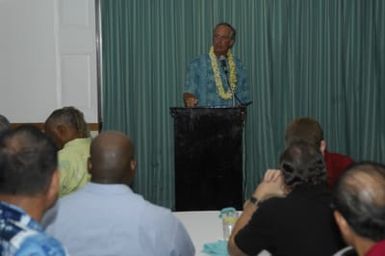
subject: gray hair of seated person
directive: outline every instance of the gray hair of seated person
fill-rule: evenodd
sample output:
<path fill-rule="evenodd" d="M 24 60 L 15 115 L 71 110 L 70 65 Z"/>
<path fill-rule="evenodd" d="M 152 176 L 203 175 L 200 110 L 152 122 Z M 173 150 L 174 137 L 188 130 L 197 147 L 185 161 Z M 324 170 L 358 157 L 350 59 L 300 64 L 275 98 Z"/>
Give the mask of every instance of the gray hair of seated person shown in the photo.
<path fill-rule="evenodd" d="M 0 132 L 2 132 L 3 131 L 11 128 L 11 125 L 8 119 L 4 116 L 0 114 Z"/>
<path fill-rule="evenodd" d="M 333 195 L 333 205 L 336 210 L 340 212 L 357 235 L 377 242 L 385 239 L 385 165 L 372 162 L 361 162 L 353 165 L 347 169 L 337 182 L 334 188 Z"/>
<path fill-rule="evenodd" d="M 303 184 L 318 185 L 316 184 L 326 183 L 326 169 L 324 160 L 322 155 L 319 149 L 308 143 L 301 141 L 291 143 L 282 154 L 280 158 L 280 169 L 282 172 L 285 182 L 288 187 L 293 188 Z"/>

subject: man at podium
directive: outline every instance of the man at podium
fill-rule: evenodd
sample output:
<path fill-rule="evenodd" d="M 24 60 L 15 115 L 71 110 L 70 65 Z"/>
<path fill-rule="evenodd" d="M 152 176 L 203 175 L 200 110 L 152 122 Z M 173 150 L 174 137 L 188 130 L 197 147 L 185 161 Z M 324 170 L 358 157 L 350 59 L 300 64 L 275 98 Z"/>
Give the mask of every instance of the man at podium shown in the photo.
<path fill-rule="evenodd" d="M 183 99 L 186 107 L 204 106 L 211 107 L 229 107 L 250 104 L 249 88 L 247 84 L 245 70 L 239 59 L 233 56 L 231 49 L 235 42 L 236 35 L 236 31 L 229 23 L 220 23 L 215 26 L 213 33 L 213 44 L 209 52 L 194 59 L 189 63 L 184 89 Z"/>

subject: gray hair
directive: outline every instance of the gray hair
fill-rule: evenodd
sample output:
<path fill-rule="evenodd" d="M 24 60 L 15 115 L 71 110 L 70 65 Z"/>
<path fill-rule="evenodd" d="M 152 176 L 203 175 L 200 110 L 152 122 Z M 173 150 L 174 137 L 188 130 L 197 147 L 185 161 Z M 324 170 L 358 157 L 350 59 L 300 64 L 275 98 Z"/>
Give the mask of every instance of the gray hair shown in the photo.
<path fill-rule="evenodd" d="M 235 41 L 236 37 L 236 30 L 231 24 L 224 22 L 220 22 L 222 23 L 219 23 L 215 26 L 214 31 L 215 34 L 216 29 L 221 26 L 225 26 L 231 29 L 232 33 L 231 34 L 231 39 Z"/>
<path fill-rule="evenodd" d="M 338 180 L 334 189 L 333 198 L 333 206 L 344 217 L 356 234 L 374 241 L 379 241 L 385 239 L 385 166 L 381 164 L 372 162 L 361 162 L 349 167 L 345 173 Z"/>

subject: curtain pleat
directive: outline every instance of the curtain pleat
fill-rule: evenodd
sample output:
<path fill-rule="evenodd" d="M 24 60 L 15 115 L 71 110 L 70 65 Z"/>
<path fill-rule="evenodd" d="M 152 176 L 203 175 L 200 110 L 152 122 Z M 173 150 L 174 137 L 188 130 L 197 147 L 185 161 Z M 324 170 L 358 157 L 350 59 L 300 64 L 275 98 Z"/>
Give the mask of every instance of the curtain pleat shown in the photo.
<path fill-rule="evenodd" d="M 253 102 L 248 108 L 245 129 L 245 155 L 244 192 L 246 198 L 253 191 L 266 169 L 276 167 L 280 153 L 284 148 L 284 131 L 289 121 L 301 116 L 310 116 L 319 120 L 324 129 L 329 150 L 347 154 L 358 160 L 369 160 L 385 162 L 385 117 L 383 113 L 385 93 L 385 6 L 384 0 L 319 0 L 315 1 L 295 0 L 101 0 L 103 72 L 102 100 L 104 130 L 121 130 L 134 138 L 138 168 L 133 188 L 150 201 L 172 208 L 174 204 L 174 159 L 173 122 L 168 109 L 173 106 L 182 106 L 182 95 L 187 63 L 194 57 L 208 51 L 212 38 L 212 30 L 216 23 L 223 21 L 231 23 L 237 30 L 237 41 L 233 50 L 242 61 L 247 69 Z"/>

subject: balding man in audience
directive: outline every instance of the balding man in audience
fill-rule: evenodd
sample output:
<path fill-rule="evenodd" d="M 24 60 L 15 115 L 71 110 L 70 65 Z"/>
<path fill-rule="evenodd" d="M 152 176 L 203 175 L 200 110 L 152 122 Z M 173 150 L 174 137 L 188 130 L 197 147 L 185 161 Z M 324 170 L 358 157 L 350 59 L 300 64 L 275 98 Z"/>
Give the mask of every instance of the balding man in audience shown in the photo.
<path fill-rule="evenodd" d="M 3 132 L 0 136 L 0 255 L 5 256 L 10 256 L 14 255 L 23 256 L 62 256 L 67 255 L 65 250 L 61 244 L 55 239 L 44 232 L 42 227 L 39 223 L 44 213 L 56 200 L 58 196 L 59 184 L 59 174 L 57 168 L 57 159 L 56 148 L 54 144 L 48 137 L 35 127 L 29 126 L 21 126 L 15 129 Z"/>
<path fill-rule="evenodd" d="M 381 256 L 385 255 L 385 165 L 368 162 L 363 162 L 350 167 L 336 184 L 333 197 L 333 204 L 335 208 L 334 216 L 342 234 L 346 242 L 354 247 L 359 256 Z"/>
<path fill-rule="evenodd" d="M 91 182 L 81 189 L 63 198 L 59 202 L 57 217 L 47 230 L 61 240 L 73 256 L 121 255 L 163 255 L 194 255 L 195 250 L 191 240 L 184 227 L 178 219 L 168 209 L 152 204 L 133 192 L 129 186 L 134 179 L 136 163 L 134 156 L 134 146 L 130 138 L 119 132 L 103 132 L 92 141 L 89 164 L 89 171 L 91 175 Z"/>

